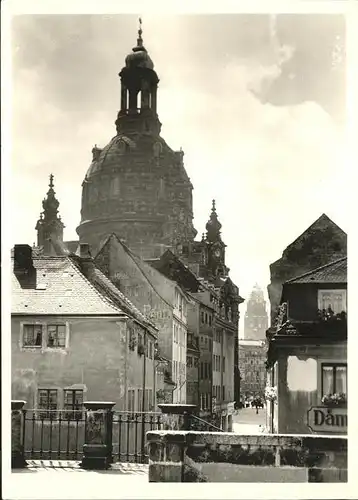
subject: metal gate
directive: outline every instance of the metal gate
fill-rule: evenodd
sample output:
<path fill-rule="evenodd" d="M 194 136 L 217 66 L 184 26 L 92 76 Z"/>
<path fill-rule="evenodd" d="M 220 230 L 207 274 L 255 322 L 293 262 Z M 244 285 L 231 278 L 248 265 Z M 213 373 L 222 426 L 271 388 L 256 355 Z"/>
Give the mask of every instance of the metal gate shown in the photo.
<path fill-rule="evenodd" d="M 22 440 L 24 447 L 25 460 L 60 460 L 81 461 L 83 453 L 83 446 L 85 442 L 86 411 L 78 411 L 26 409 L 24 413 L 24 427 Z M 146 442 L 146 432 L 152 430 L 160 430 L 162 426 L 162 414 L 151 412 L 125 412 L 113 411 L 112 438 L 112 453 L 114 462 L 125 462 L 148 463 L 148 456 Z"/>

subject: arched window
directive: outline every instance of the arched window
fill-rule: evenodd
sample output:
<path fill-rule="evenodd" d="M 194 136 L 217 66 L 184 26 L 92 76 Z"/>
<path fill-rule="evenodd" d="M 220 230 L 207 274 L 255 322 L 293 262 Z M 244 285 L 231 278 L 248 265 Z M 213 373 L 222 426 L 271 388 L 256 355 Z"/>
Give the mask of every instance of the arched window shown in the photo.
<path fill-rule="evenodd" d="M 143 92 L 139 91 L 137 97 L 137 108 L 140 109 L 141 109 L 142 105 L 142 93 Z"/>
<path fill-rule="evenodd" d="M 153 152 L 155 157 L 159 157 L 162 152 L 162 145 L 158 142 L 156 142 L 153 146 Z"/>

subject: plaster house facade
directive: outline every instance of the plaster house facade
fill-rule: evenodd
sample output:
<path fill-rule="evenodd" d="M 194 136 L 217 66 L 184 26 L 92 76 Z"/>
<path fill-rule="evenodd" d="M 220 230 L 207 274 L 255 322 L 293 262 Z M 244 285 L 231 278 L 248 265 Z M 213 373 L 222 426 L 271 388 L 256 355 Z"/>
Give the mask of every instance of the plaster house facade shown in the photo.
<path fill-rule="evenodd" d="M 181 287 L 187 291 L 194 301 L 189 308 L 188 324 L 189 330 L 196 333 L 199 348 L 198 371 L 199 400 L 200 416 L 207 420 L 215 420 L 220 427 L 226 430 L 232 430 L 232 419 L 235 403 L 235 387 L 234 383 L 235 365 L 235 342 L 238 325 L 238 303 L 239 299 L 238 290 L 227 276 L 218 279 L 214 285 L 215 280 L 207 273 L 208 279 L 198 277 L 188 265 L 184 264 L 184 259 L 168 250 L 158 259 L 153 259 L 148 262 L 162 273 L 179 283 Z M 207 244 L 204 239 L 204 250 Z M 194 379 L 189 382 L 194 383 Z"/>
<path fill-rule="evenodd" d="M 158 329 L 158 365 L 164 367 L 165 388 L 159 388 L 161 402 L 186 403 L 186 367 L 187 323 L 188 306 L 190 299 L 186 292 L 174 281 L 165 276 L 132 252 L 115 234 L 109 236 L 95 258 L 95 262 L 104 273 L 143 313 L 148 316 Z"/>
<path fill-rule="evenodd" d="M 276 387 L 277 399 L 268 404 L 268 426 L 272 432 L 296 434 L 297 433 L 336 434 L 347 433 L 347 258 L 345 257 L 290 280 L 284 283 L 279 313 L 274 326 L 268 332 L 269 349 L 268 354 L 268 376 L 271 387 Z"/>
<path fill-rule="evenodd" d="M 242 402 L 250 400 L 256 396 L 259 396 L 263 401 L 266 384 L 266 363 L 267 349 L 265 340 L 253 340 L 239 339 L 239 363 L 241 376 L 240 387 Z"/>
<path fill-rule="evenodd" d="M 103 274 L 95 265 L 88 253 L 88 245 L 81 244 L 81 255 L 46 256 L 27 245 L 15 245 L 13 255 L 11 327 L 12 351 L 12 398 L 26 401 L 27 407 L 48 410 L 78 410 L 86 400 L 114 401 L 116 410 L 130 411 L 139 410 L 152 411 L 155 405 L 155 345 L 157 341 L 157 329 Z"/>

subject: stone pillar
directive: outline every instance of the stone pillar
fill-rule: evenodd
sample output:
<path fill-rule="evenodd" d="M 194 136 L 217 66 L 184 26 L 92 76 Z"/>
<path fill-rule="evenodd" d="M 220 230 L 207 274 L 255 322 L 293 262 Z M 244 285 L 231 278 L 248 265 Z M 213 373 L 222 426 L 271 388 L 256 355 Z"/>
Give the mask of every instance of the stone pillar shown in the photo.
<path fill-rule="evenodd" d="M 82 467 L 86 469 L 107 469 L 113 461 L 112 452 L 112 432 L 113 414 L 112 409 L 115 404 L 114 402 L 87 402 L 83 402 L 86 410 L 85 435 L 85 443 L 83 449 Z"/>
<path fill-rule="evenodd" d="M 163 430 L 182 430 L 182 431 L 191 429 L 191 416 L 197 408 L 196 405 L 186 404 L 159 404 L 158 406 L 162 412 L 163 416 L 162 418 L 163 426 Z"/>
<path fill-rule="evenodd" d="M 147 432 L 147 439 L 149 451 L 149 482 L 184 482 L 184 458 L 186 446 L 186 433 L 177 432 L 173 433 L 158 431 L 157 432 Z"/>
<path fill-rule="evenodd" d="M 228 416 L 228 432 L 233 432 L 233 415 L 231 414 L 229 415 Z"/>
<path fill-rule="evenodd" d="M 12 437 L 11 442 L 12 456 L 12 460 L 11 464 L 12 468 L 23 468 L 27 466 L 27 463 L 24 457 L 24 438 L 25 418 L 25 414 L 26 410 L 23 410 L 23 407 L 26 403 L 26 401 L 18 400 L 14 400 L 11 402 L 12 424 L 11 422 Z"/>

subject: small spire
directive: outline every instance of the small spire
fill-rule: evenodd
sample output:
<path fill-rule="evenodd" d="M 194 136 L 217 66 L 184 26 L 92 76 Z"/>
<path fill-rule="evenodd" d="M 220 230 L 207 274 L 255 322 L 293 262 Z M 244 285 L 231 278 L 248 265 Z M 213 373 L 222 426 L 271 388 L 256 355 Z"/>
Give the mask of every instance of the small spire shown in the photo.
<path fill-rule="evenodd" d="M 214 199 L 212 201 L 212 208 L 210 218 L 206 225 L 207 235 L 207 240 L 210 241 L 217 241 L 221 240 L 220 231 L 222 226 L 218 219 L 218 217 L 216 211 L 216 203 Z"/>
<path fill-rule="evenodd" d="M 54 186 L 53 182 L 54 178 L 53 174 L 50 174 L 50 182 L 49 187 L 51 188 L 55 187 Z"/>
<path fill-rule="evenodd" d="M 138 32 L 137 45 L 138 47 L 142 47 L 143 45 L 142 32 L 143 34 L 142 27 L 142 20 L 140 16 L 139 18 L 139 27 Z"/>

